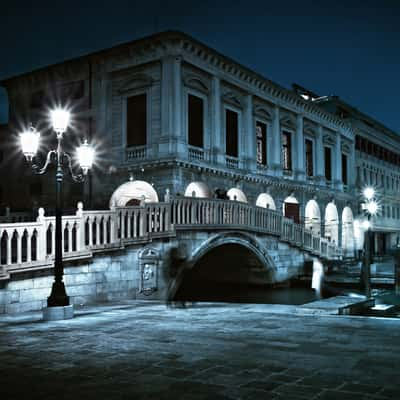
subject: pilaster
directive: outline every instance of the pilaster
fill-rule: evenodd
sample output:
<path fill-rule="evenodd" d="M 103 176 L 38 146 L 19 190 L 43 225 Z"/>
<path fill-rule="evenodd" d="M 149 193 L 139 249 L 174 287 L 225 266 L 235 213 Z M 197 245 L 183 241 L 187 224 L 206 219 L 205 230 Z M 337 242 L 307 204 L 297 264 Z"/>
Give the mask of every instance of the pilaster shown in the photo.
<path fill-rule="evenodd" d="M 223 139 L 223 135 L 221 131 L 221 98 L 220 79 L 215 76 L 212 77 L 211 94 L 211 146 L 212 160 L 216 163 L 220 164 L 224 164 L 224 160 Z"/>
<path fill-rule="evenodd" d="M 316 179 L 318 183 L 322 184 L 325 182 L 324 165 L 324 156 L 323 135 L 323 130 L 321 125 L 318 125 L 317 129 L 316 144 Z"/>
<path fill-rule="evenodd" d="M 340 131 L 336 133 L 336 141 L 334 149 L 334 170 L 333 181 L 336 189 L 342 190 L 343 188 L 342 175 L 342 167 L 341 162 L 342 164 L 341 155 L 342 155 L 341 150 L 341 135 Z"/>
<path fill-rule="evenodd" d="M 297 115 L 296 122 L 296 147 L 293 153 L 295 157 L 295 167 L 294 171 L 296 180 L 305 180 L 305 171 L 304 154 L 305 156 L 304 149 L 304 144 L 303 121 L 303 115 Z"/>
<path fill-rule="evenodd" d="M 245 143 L 243 147 L 245 151 L 244 158 L 246 164 L 246 168 L 252 171 L 256 171 L 256 138 L 254 122 L 253 115 L 253 100 L 252 95 L 247 95 L 245 101 L 244 124 L 244 134 L 242 137 Z"/>
<path fill-rule="evenodd" d="M 282 176 L 283 173 L 282 168 L 281 156 L 282 150 L 282 143 L 280 127 L 280 114 L 279 107 L 275 106 L 273 110 L 272 131 L 272 149 L 268 153 L 269 158 L 271 161 L 270 167 L 272 175 L 277 176 Z"/>

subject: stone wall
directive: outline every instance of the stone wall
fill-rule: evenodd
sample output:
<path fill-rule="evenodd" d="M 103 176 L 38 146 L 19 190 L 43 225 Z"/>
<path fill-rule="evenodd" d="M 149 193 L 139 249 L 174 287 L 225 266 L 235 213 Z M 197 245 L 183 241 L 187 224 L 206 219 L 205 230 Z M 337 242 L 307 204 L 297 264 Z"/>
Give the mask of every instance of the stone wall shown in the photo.
<path fill-rule="evenodd" d="M 119 299 L 135 299 L 138 288 L 139 276 L 137 254 L 137 248 L 131 248 L 121 253 L 112 253 L 105 255 L 97 255 L 89 260 L 80 262 L 74 265 L 67 264 L 64 269 L 64 280 L 71 303 L 77 305 L 93 303 L 100 301 L 109 301 Z M 12 280 L 3 284 L 0 288 L 0 313 L 16 313 L 31 310 L 39 310 L 46 306 L 47 298 L 50 294 L 53 281 L 52 269 L 40 272 L 34 272 L 24 276 L 16 277 Z"/>

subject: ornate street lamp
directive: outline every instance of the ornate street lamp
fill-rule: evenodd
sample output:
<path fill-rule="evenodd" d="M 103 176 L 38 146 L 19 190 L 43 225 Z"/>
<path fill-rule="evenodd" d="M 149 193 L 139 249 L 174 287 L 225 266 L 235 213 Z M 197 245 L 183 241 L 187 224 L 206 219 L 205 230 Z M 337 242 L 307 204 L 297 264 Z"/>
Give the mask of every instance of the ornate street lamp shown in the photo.
<path fill-rule="evenodd" d="M 370 267 L 372 259 L 372 244 L 371 217 L 375 216 L 378 212 L 379 207 L 378 203 L 375 198 L 376 193 L 373 187 L 366 187 L 363 191 L 364 202 L 362 204 L 362 208 L 367 216 L 367 220 L 363 221 L 364 235 L 364 259 L 362 265 L 362 285 L 365 290 L 366 297 L 371 297 Z"/>
<path fill-rule="evenodd" d="M 78 159 L 83 173 L 75 175 L 72 168 L 72 161 L 70 155 L 66 153 L 62 150 L 62 142 L 63 134 L 67 131 L 70 119 L 70 112 L 59 108 L 51 111 L 51 116 L 52 126 L 57 136 L 57 149 L 48 152 L 44 166 L 41 168 L 32 161 L 38 149 L 40 138 L 40 133 L 32 126 L 20 135 L 21 144 L 22 150 L 26 158 L 32 165 L 33 171 L 37 174 L 44 174 L 48 169 L 49 165 L 53 164 L 56 165 L 56 200 L 55 223 L 55 247 L 54 278 L 51 293 L 47 300 L 48 307 L 62 307 L 69 306 L 69 298 L 66 293 L 63 277 L 62 246 L 62 183 L 64 175 L 63 168 L 66 167 L 74 181 L 81 182 L 84 180 L 84 176 L 92 165 L 94 156 L 94 150 L 86 141 L 77 149 Z"/>

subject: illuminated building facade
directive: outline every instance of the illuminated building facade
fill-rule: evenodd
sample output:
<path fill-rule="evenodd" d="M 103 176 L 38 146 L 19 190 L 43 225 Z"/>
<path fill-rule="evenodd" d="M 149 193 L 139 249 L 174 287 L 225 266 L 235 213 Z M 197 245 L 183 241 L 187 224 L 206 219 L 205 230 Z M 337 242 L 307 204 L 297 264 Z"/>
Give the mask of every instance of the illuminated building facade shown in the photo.
<path fill-rule="evenodd" d="M 286 215 L 342 245 L 347 256 L 353 256 L 356 247 L 353 224 L 359 208 L 358 192 L 361 186 L 377 179 L 391 187 L 384 190 L 384 222 L 391 220 L 393 227 L 400 214 L 394 195 L 399 179 L 389 161 L 380 160 L 362 149 L 364 139 L 384 143 L 387 149 L 400 148 L 400 144 L 393 133 L 358 124 L 359 115 L 348 119 L 327 105 L 334 105 L 295 87 L 293 91 L 286 89 L 180 32 L 165 32 L 159 34 L 2 81 L 8 93 L 10 107 L 9 142 L 15 141 L 17 130 L 31 122 L 46 135 L 46 108 L 55 103 L 69 104 L 75 116 L 75 128 L 68 137 L 72 147 L 86 136 L 96 146 L 98 158 L 89 182 L 84 185 L 71 185 L 65 190 L 66 206 L 73 208 L 78 200 L 83 200 L 86 208 L 107 208 L 114 192 L 131 177 L 135 181 L 145 181 L 154 188 L 160 201 L 166 196 L 224 197 L 280 210 Z M 10 191 L 2 181 L 2 204 L 17 208 L 52 205 L 53 191 L 49 182 L 26 175 L 21 185 Z M 143 196 L 150 201 L 150 191 L 135 189 L 124 196 L 124 204 L 138 204 Z M 386 245 L 392 245 L 394 236 L 390 236 Z"/>

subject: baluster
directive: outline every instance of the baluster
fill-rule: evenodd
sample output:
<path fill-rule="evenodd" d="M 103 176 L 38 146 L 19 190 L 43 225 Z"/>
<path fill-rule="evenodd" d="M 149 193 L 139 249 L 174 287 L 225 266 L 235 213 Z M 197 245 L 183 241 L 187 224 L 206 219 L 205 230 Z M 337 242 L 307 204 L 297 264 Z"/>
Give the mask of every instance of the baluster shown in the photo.
<path fill-rule="evenodd" d="M 91 218 L 89 216 L 88 220 L 89 232 L 89 246 L 93 246 L 93 222 Z"/>
<path fill-rule="evenodd" d="M 32 235 L 30 231 L 27 231 L 26 240 L 27 238 L 27 257 L 26 262 L 29 263 L 30 263 L 32 259 L 31 243 L 31 239 Z"/>
<path fill-rule="evenodd" d="M 21 264 L 22 262 L 22 236 L 20 231 L 17 231 L 17 264 Z"/>
<path fill-rule="evenodd" d="M 134 210 L 133 213 L 133 237 L 136 238 L 137 236 L 137 216 L 138 214 L 137 210 Z"/>
<path fill-rule="evenodd" d="M 103 244 L 106 244 L 107 242 L 107 221 L 105 215 L 102 219 L 102 223 L 103 239 Z"/>
<path fill-rule="evenodd" d="M 94 219 L 96 234 L 96 245 L 100 244 L 100 219 L 101 218 L 97 217 Z"/>
<path fill-rule="evenodd" d="M 126 214 L 127 218 L 126 236 L 124 237 L 131 237 L 131 217 L 132 213 L 129 209 Z"/>

